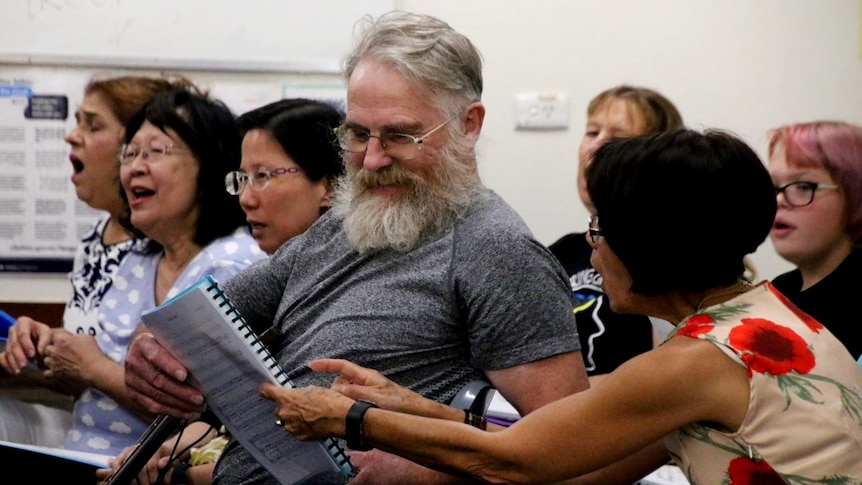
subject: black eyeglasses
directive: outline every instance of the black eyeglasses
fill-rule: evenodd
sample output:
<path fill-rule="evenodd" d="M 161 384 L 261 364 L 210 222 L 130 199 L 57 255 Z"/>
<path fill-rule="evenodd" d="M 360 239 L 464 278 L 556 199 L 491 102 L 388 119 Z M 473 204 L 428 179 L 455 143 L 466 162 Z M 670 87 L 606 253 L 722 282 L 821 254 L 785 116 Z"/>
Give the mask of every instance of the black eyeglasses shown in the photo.
<path fill-rule="evenodd" d="M 779 187 L 775 187 L 776 196 L 783 193 L 785 201 L 790 207 L 801 207 L 806 206 L 812 203 L 814 199 L 816 191 L 822 189 L 829 190 L 834 189 L 838 189 L 838 186 L 834 184 L 821 183 L 806 181 L 798 181 Z"/>
<path fill-rule="evenodd" d="M 593 244 L 598 244 L 601 237 L 603 237 L 602 231 L 599 225 L 599 215 L 592 215 L 589 219 L 589 223 L 588 232 L 590 239 Z"/>
<path fill-rule="evenodd" d="M 241 171 L 233 171 L 228 173 L 225 178 L 225 187 L 227 192 L 232 195 L 239 195 L 247 184 L 254 190 L 262 190 L 267 187 L 272 177 L 283 174 L 290 173 L 298 173 L 304 171 L 299 167 L 284 167 L 279 169 L 269 170 L 260 170 L 254 173 L 248 173 Z"/>

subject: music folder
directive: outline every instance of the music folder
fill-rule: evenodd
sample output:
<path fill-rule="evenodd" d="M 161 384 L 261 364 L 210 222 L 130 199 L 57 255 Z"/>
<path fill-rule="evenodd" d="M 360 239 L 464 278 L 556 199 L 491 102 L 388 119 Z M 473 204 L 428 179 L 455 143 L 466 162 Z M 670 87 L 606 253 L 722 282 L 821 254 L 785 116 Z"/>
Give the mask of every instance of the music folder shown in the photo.
<path fill-rule="evenodd" d="M 162 345 L 188 368 L 190 381 L 205 395 L 207 405 L 222 422 L 232 437 L 241 443 L 246 450 L 284 484 L 310 483 L 324 476 L 335 474 L 350 476 L 354 471 L 344 448 L 334 438 L 318 442 L 304 442 L 297 440 L 284 429 L 275 425 L 275 403 L 259 396 L 258 389 L 261 383 L 267 380 L 283 386 L 293 386 L 280 366 L 223 292 L 213 277 L 205 276 L 178 295 L 142 315 L 144 323 Z"/>

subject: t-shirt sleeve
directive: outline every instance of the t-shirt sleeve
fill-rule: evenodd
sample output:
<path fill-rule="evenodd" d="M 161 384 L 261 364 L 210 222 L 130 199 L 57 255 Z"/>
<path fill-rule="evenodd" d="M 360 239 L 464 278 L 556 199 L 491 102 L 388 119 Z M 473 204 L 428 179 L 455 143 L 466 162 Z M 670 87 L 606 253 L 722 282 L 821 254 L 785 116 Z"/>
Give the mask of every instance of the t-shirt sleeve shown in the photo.
<path fill-rule="evenodd" d="M 285 245 L 273 255 L 249 266 L 232 277 L 222 285 L 225 293 L 252 329 L 259 333 L 264 331 L 273 325 L 275 316 L 282 299 L 287 279 L 287 273 L 292 265 L 294 252 Z"/>
<path fill-rule="evenodd" d="M 497 226 L 485 229 L 456 245 L 464 248 L 456 259 L 455 267 L 456 292 L 468 320 L 468 335 L 471 345 L 471 364 L 487 370 L 516 366 L 559 354 L 579 350 L 580 346 L 573 311 L 573 302 L 568 279 L 559 263 L 550 252 L 526 231 Z"/>

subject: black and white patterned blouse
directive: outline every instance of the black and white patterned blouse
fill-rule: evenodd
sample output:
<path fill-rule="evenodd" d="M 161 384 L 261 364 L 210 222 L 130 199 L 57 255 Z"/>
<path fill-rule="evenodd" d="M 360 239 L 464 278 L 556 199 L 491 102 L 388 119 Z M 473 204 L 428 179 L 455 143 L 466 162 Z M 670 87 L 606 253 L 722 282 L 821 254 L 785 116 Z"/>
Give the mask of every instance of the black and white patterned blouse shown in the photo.
<path fill-rule="evenodd" d="M 111 286 L 114 274 L 125 256 L 143 241 L 139 239 L 133 239 L 106 246 L 103 241 L 104 232 L 110 217 L 106 216 L 97 221 L 90 233 L 82 239 L 77 250 L 70 278 L 72 293 L 64 312 L 64 329 L 74 333 L 83 333 L 96 336 L 99 330 L 98 319 L 98 308 L 104 295 Z"/>

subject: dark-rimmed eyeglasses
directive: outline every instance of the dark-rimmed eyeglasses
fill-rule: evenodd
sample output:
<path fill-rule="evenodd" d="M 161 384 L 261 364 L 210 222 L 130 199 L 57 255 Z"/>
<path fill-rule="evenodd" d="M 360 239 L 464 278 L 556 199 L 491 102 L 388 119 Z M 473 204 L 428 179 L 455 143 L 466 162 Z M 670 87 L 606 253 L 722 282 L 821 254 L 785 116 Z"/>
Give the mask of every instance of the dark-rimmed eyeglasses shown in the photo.
<path fill-rule="evenodd" d="M 144 148 L 131 144 L 123 144 L 117 152 L 117 159 L 121 165 L 128 165 L 140 155 L 145 161 L 156 162 L 168 155 L 177 152 L 188 151 L 188 148 L 179 147 L 173 144 L 156 145 Z"/>
<path fill-rule="evenodd" d="M 340 147 L 349 153 L 364 154 L 367 150 L 370 138 L 377 138 L 380 142 L 382 149 L 388 156 L 400 160 L 409 160 L 415 157 L 425 139 L 443 127 L 458 116 L 456 115 L 444 121 L 423 134 L 411 134 L 392 132 L 383 132 L 379 135 L 372 135 L 368 130 L 348 125 L 341 125 L 334 130 Z"/>
<path fill-rule="evenodd" d="M 267 187 L 272 177 L 283 174 L 290 173 L 298 173 L 304 171 L 299 167 L 284 167 L 272 170 L 259 170 L 253 173 L 249 173 L 242 171 L 233 171 L 228 173 L 225 177 L 225 188 L 228 193 L 232 195 L 239 195 L 247 184 L 254 190 L 262 190 Z"/>
<path fill-rule="evenodd" d="M 588 234 L 590 239 L 593 244 L 598 244 L 600 240 L 603 236 L 602 231 L 599 225 L 599 215 L 592 215 L 589 219 Z"/>
<path fill-rule="evenodd" d="M 814 201 L 815 193 L 819 190 L 827 190 L 838 189 L 838 185 L 825 183 L 820 183 L 808 181 L 796 181 L 780 187 L 775 187 L 776 196 L 783 193 L 785 202 L 791 207 L 802 207 L 810 204 Z"/>

